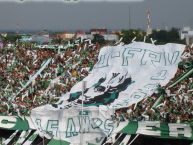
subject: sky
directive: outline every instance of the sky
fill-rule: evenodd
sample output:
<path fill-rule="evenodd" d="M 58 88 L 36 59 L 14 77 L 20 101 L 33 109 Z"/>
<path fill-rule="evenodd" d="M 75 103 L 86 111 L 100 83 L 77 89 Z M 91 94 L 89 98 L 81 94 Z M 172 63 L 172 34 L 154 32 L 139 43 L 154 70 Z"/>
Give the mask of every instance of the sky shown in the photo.
<path fill-rule="evenodd" d="M 79 2 L 75 3 L 67 3 L 63 1 L 59 0 L 55 1 L 49 0 L 47 1 L 29 0 L 26 2 L 14 2 L 14 0 L 8 0 L 6 1 L 0 0 L 0 30 L 12 30 L 16 31 L 35 30 L 44 30 L 44 29 L 53 31 L 82 30 L 88 30 L 92 28 L 124 29 L 134 28 L 147 29 L 147 9 L 149 9 L 151 13 L 151 27 L 155 29 L 162 29 L 166 27 L 170 28 L 173 27 L 181 28 L 184 26 L 189 26 L 193 28 L 193 14 L 191 11 L 193 7 L 193 0 L 122 0 L 122 2 L 111 2 L 117 0 L 107 0 L 104 2 L 101 0 L 95 0 L 95 2 L 90 2 L 93 0 L 83 0 Z"/>

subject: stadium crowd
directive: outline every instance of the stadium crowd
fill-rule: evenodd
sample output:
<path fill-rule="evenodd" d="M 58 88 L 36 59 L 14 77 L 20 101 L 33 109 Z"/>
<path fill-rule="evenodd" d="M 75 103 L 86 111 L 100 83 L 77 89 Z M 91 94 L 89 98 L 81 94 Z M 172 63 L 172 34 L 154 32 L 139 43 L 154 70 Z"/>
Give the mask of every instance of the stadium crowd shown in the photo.
<path fill-rule="evenodd" d="M 34 49 L 17 46 L 15 49 L 1 49 L 0 64 L 0 74 L 1 72 L 0 81 L 1 82 L 0 89 L 1 90 L 0 95 L 0 113 L 4 115 L 30 115 L 30 110 L 38 106 L 43 105 L 57 101 L 57 96 L 59 96 L 63 93 L 70 91 L 71 87 L 88 75 L 89 72 L 97 61 L 97 55 L 99 52 L 99 45 L 91 45 L 85 41 L 79 45 L 75 45 L 68 48 L 59 52 L 58 50 L 38 49 Z M 37 75 L 36 74 L 50 58 L 51 60 L 49 64 Z"/>
<path fill-rule="evenodd" d="M 97 61 L 97 57 L 100 50 L 100 45 L 95 45 L 90 47 L 86 42 L 79 45 L 75 45 L 64 50 L 37 49 L 33 49 L 30 47 L 25 47 L 17 46 L 13 49 L 0 49 L 0 83 L 0 90 L 2 90 L 0 93 L 0 114 L 5 115 L 30 115 L 30 110 L 38 106 L 47 104 L 48 103 L 52 103 L 57 101 L 60 95 L 69 92 L 73 85 L 82 80 L 89 72 Z M 193 73 L 186 77 L 181 81 L 171 87 L 171 84 L 180 78 L 186 73 L 192 70 L 193 66 L 193 48 L 187 46 L 181 57 L 182 61 L 179 63 L 177 73 L 167 86 L 158 86 L 157 92 L 156 92 L 151 96 L 144 99 L 138 103 L 128 107 L 116 110 L 116 117 L 119 121 L 130 120 L 135 120 L 139 121 L 144 120 L 159 120 L 165 122 L 193 122 Z M 35 77 L 36 73 L 40 70 L 49 59 L 51 59 L 47 66 Z"/>

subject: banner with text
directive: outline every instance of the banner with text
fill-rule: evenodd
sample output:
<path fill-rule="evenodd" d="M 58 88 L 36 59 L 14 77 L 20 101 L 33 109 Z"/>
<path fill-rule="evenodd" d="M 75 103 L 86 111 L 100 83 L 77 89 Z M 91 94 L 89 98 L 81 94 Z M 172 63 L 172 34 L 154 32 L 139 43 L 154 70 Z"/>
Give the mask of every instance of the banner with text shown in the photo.
<path fill-rule="evenodd" d="M 79 144 L 81 143 L 85 144 L 90 141 L 96 140 L 96 142 L 100 143 L 102 139 L 110 134 L 111 134 L 114 129 L 115 124 L 113 120 L 112 119 L 113 111 L 112 109 L 110 110 L 103 106 L 104 107 L 85 107 L 82 111 L 81 109 L 83 108 L 79 107 L 72 107 L 68 109 L 55 110 L 49 109 L 48 108 L 48 107 L 42 106 L 32 110 L 31 117 L 32 121 L 35 126 L 36 129 L 43 134 L 45 131 L 48 135 L 49 133 L 57 140 L 64 140 L 73 144 Z"/>
<path fill-rule="evenodd" d="M 70 93 L 63 95 L 58 103 L 52 105 L 53 109 L 62 108 L 68 108 L 75 105 L 81 105 L 82 100 L 85 106 L 90 106 L 109 105 L 114 108 L 119 108 L 126 107 L 135 103 L 136 103 L 149 96 L 156 90 L 158 84 L 162 85 L 166 85 L 169 81 L 175 75 L 180 58 L 181 55 L 184 50 L 185 46 L 180 44 L 176 44 L 156 45 L 151 44 L 142 42 L 135 42 L 128 45 L 120 46 L 106 46 L 102 48 L 100 52 L 98 57 L 98 61 L 95 65 L 93 69 L 87 77 L 81 82 L 77 84 L 71 89 Z M 82 84 L 84 80 L 86 83 L 86 87 L 83 93 L 83 97 L 81 97 L 82 93 Z"/>
<path fill-rule="evenodd" d="M 157 121 L 146 121 L 142 122 L 132 121 L 128 121 L 120 122 L 117 126 L 117 123 L 110 119 L 111 111 L 102 109 L 103 114 L 94 109 L 94 113 L 90 113 L 90 111 L 86 110 L 83 111 L 83 120 L 82 136 L 81 133 L 81 126 L 80 124 L 82 111 L 71 111 L 72 107 L 69 113 L 65 112 L 64 110 L 60 112 L 60 114 L 52 111 L 48 112 L 50 116 L 46 116 L 48 110 L 43 113 L 38 111 L 33 113 L 34 117 L 27 118 L 23 120 L 16 117 L 13 123 L 13 116 L 0 116 L 1 120 L 0 125 L 2 129 L 16 130 L 9 138 L 4 141 L 5 144 L 11 142 L 14 138 L 18 143 L 25 142 L 26 143 L 33 142 L 38 135 L 43 136 L 50 140 L 49 144 L 54 145 L 67 144 L 65 145 L 74 144 L 80 144 L 80 140 L 83 139 L 83 144 L 91 143 L 97 145 L 101 144 L 104 140 L 107 135 L 109 135 L 107 142 L 115 142 L 117 134 L 119 134 L 121 139 L 117 138 L 118 142 L 124 142 L 126 139 L 127 143 L 131 137 L 129 136 L 123 139 L 121 136 L 121 134 L 129 135 L 133 135 L 138 134 L 146 135 L 163 138 L 169 138 L 184 139 L 193 140 L 193 125 L 189 123 L 165 123 Z M 17 140 L 15 137 L 20 131 L 22 135 L 17 135 Z M 109 119 L 100 119 L 105 116 Z M 34 133 L 30 135 L 32 129 Z M 21 131 L 26 129 L 29 131 Z M 27 127 L 21 127 L 22 125 Z M 27 126 L 24 124 L 28 124 Z M 41 111 L 41 109 L 38 110 Z"/>
<path fill-rule="evenodd" d="M 120 133 L 132 135 L 133 134 L 140 134 L 147 135 L 164 138 L 173 138 L 184 139 L 193 140 L 193 126 L 192 124 L 180 123 L 165 123 L 157 121 L 147 121 L 141 122 L 133 121 L 129 121 L 127 122 L 121 122 L 116 128 L 113 132 L 112 135 L 115 134 Z"/>

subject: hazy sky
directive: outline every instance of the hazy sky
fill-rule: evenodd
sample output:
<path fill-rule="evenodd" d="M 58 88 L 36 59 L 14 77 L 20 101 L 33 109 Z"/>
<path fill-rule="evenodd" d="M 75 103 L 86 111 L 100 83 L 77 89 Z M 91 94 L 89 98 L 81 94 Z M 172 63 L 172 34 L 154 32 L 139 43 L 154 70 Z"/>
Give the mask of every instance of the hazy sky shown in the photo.
<path fill-rule="evenodd" d="M 193 29 L 193 15 L 192 11 L 193 7 L 193 0 L 145 0 L 141 2 L 103 2 L 82 2 L 75 4 L 67 4 L 63 2 L 28 2 L 24 3 L 8 2 L 4 2 L 0 1 L 0 30 L 40 30 L 44 29 L 53 30 L 75 30 L 88 29 L 96 27 L 105 27 L 111 29 L 125 29 L 129 28 L 129 10 L 130 12 L 131 28 L 138 28 L 145 29 L 147 24 L 147 14 L 146 12 L 148 7 L 151 12 L 151 23 L 153 28 L 163 28 L 166 26 L 170 27 L 174 27 L 191 26 Z"/>

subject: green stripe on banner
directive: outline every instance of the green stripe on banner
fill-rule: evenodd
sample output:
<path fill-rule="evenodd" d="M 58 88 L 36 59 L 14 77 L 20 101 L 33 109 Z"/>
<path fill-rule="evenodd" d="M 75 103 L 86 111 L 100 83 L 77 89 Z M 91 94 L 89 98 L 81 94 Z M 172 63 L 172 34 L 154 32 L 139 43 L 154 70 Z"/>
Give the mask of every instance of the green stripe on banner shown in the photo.
<path fill-rule="evenodd" d="M 87 144 L 90 145 L 94 145 L 96 144 L 90 143 Z"/>
<path fill-rule="evenodd" d="M 133 121 L 130 121 L 127 126 L 123 128 L 120 132 L 122 133 L 129 134 L 135 134 L 138 128 L 138 123 Z"/>
<path fill-rule="evenodd" d="M 160 124 L 161 136 L 164 137 L 168 137 L 169 135 L 169 130 L 168 123 L 162 123 Z"/>
<path fill-rule="evenodd" d="M 57 140 L 53 139 L 47 144 L 50 145 L 70 145 L 70 143 L 66 141 L 61 140 Z"/>

